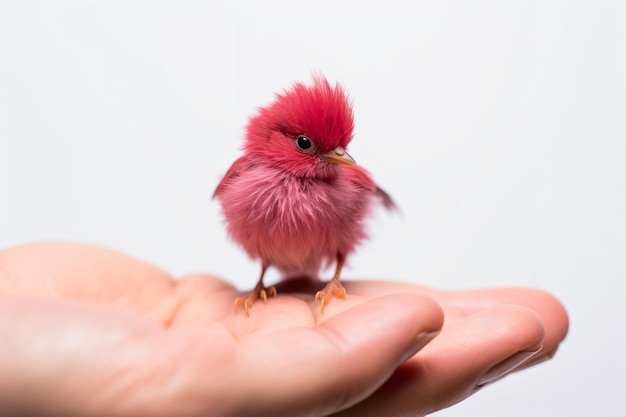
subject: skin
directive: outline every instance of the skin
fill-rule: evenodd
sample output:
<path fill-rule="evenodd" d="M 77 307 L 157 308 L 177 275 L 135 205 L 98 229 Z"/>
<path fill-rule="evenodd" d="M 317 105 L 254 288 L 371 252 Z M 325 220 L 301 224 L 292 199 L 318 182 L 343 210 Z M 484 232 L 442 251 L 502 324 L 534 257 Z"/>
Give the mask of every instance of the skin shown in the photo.
<path fill-rule="evenodd" d="M 279 296 L 252 306 L 249 317 L 233 311 L 232 302 L 240 293 L 228 283 L 209 275 L 189 275 L 176 280 L 158 268 L 115 251 L 89 245 L 46 243 L 11 248 L 0 252 L 0 415 L 119 416 L 262 416 L 368 416 L 420 416 L 450 406 L 510 373 L 552 358 L 568 329 L 567 315 L 561 304 L 549 294 L 533 289 L 497 289 L 445 292 L 407 284 L 384 282 L 346 282 L 347 300 L 332 300 L 320 317 L 310 293 L 322 283 L 294 279 L 278 285 Z"/>

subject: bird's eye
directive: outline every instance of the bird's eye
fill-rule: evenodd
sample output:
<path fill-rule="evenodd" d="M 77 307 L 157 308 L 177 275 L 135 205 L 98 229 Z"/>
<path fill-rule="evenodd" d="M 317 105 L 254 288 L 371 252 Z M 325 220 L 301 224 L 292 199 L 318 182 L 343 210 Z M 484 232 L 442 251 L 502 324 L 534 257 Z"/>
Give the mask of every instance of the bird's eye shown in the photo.
<path fill-rule="evenodd" d="M 314 144 L 311 139 L 304 135 L 298 135 L 296 138 L 296 144 L 299 149 L 303 152 L 308 153 L 314 150 Z"/>

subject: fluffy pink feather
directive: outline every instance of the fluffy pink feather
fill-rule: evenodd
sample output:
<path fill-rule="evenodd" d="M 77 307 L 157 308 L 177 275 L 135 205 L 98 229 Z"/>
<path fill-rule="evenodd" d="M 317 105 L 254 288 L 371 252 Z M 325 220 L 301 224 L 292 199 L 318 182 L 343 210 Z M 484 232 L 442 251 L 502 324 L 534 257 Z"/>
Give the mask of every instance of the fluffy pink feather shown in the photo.
<path fill-rule="evenodd" d="M 311 86 L 297 83 L 290 89 L 276 96 L 276 100 L 267 107 L 263 107 L 251 118 L 247 127 L 243 155 L 235 161 L 216 189 L 214 195 L 221 204 L 229 234 L 253 259 L 261 259 L 263 271 L 255 292 L 250 297 L 236 301 L 247 309 L 258 296 L 266 298 L 262 280 L 265 269 L 270 265 L 279 269 L 285 277 L 308 275 L 316 278 L 322 268 L 337 260 L 337 270 L 333 279 L 326 289 L 318 294 L 323 306 L 333 294 L 341 296 L 343 290 L 339 283 L 339 275 L 344 260 L 366 236 L 364 221 L 377 201 L 389 208 L 394 207 L 390 197 L 376 185 L 367 172 L 356 164 L 345 151 L 353 135 L 353 117 L 351 103 L 339 84 L 333 86 L 323 77 L 315 77 Z"/>

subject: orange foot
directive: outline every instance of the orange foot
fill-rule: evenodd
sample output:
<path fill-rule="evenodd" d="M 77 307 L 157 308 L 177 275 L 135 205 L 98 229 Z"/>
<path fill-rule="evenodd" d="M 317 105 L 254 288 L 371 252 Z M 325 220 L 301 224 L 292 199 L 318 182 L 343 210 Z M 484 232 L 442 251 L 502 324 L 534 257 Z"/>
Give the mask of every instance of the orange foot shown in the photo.
<path fill-rule="evenodd" d="M 328 304 L 331 298 L 336 297 L 343 299 L 345 299 L 346 292 L 344 287 L 340 284 L 339 279 L 332 279 L 326 286 L 324 289 L 318 292 L 315 297 L 316 304 L 319 300 L 321 307 L 321 312 L 323 313 L 325 305 Z"/>
<path fill-rule="evenodd" d="M 261 299 L 265 302 L 267 302 L 268 297 L 272 297 L 276 296 L 277 292 L 275 287 L 273 286 L 267 289 L 260 285 L 258 285 L 252 293 L 245 297 L 240 297 L 236 298 L 235 303 L 235 311 L 238 307 L 243 306 L 245 310 L 247 316 L 249 317 L 249 310 L 250 308 L 256 300 Z"/>

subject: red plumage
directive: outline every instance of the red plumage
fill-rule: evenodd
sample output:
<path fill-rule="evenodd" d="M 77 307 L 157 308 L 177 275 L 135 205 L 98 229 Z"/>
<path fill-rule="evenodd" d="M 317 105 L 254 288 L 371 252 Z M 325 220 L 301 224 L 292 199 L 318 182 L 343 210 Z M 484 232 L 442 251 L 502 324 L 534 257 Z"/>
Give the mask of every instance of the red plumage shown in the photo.
<path fill-rule="evenodd" d="M 353 136 L 354 123 L 351 102 L 339 84 L 332 86 L 324 77 L 314 77 L 312 86 L 308 86 L 302 83 L 295 83 L 291 89 L 276 95 L 276 100 L 268 106 L 260 108 L 257 114 L 251 118 L 247 127 L 246 142 L 244 146 L 245 151 L 256 150 L 261 138 L 269 139 L 268 135 L 276 131 L 293 136 L 305 133 L 314 141 L 322 151 L 328 151 L 338 146 L 347 147 Z"/>
<path fill-rule="evenodd" d="M 249 298 L 237 300 L 247 309 L 260 294 L 264 299 L 263 274 L 267 266 L 275 266 L 286 277 L 306 275 L 317 278 L 320 269 L 337 260 L 336 275 L 326 289 L 318 294 L 324 306 L 332 294 L 341 296 L 343 290 L 339 282 L 339 276 L 344 260 L 366 236 L 364 222 L 377 199 L 390 209 L 394 205 L 388 195 L 377 186 L 366 171 L 357 165 L 344 150 L 352 139 L 354 123 L 351 103 L 339 84 L 333 86 L 323 77 L 315 77 L 311 86 L 297 83 L 290 89 L 276 96 L 276 100 L 268 106 L 260 108 L 247 125 L 243 155 L 235 161 L 218 186 L 214 194 L 221 204 L 229 234 L 253 259 L 261 259 L 263 271 L 255 292 Z"/>

